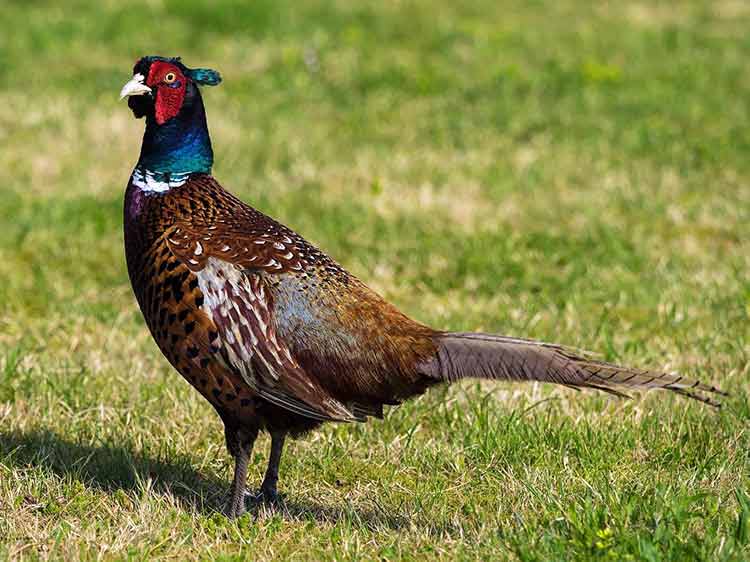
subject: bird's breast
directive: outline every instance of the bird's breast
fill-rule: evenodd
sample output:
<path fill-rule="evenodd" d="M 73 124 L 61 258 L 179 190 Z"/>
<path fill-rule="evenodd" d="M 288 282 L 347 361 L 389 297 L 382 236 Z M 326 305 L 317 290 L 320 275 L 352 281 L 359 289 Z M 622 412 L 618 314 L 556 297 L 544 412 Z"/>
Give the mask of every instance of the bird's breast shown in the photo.
<path fill-rule="evenodd" d="M 257 405 L 254 394 L 239 374 L 229 367 L 222 353 L 218 330 L 207 311 L 206 297 L 200 287 L 197 275 L 171 253 L 164 240 L 158 242 L 141 258 L 130 272 L 133 289 L 147 325 L 160 350 L 178 372 L 212 404 L 222 415 L 240 419 L 253 419 Z"/>

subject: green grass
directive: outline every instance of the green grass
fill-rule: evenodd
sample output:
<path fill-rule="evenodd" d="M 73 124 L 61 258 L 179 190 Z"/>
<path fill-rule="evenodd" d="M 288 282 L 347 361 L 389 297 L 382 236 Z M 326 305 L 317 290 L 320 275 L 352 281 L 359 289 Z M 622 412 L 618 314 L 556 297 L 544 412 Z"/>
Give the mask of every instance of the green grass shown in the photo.
<path fill-rule="evenodd" d="M 750 97 L 750 7 L 736 0 L 676 2 L 482 1 L 251 2 L 144 1 L 140 3 L 4 1 L 0 41 L 0 559 L 287 558 L 308 559 L 741 560 L 750 557 L 750 406 L 746 393 L 750 364 Z M 711 381 L 733 393 L 720 413 L 658 392 L 629 401 L 537 385 L 463 384 L 434 392 L 364 426 L 330 426 L 288 447 L 282 466 L 283 506 L 230 522 L 217 513 L 232 471 L 219 421 L 200 397 L 170 368 L 150 339 L 129 289 L 122 247 L 122 192 L 138 152 L 142 127 L 116 95 L 141 54 L 182 55 L 189 65 L 220 68 L 226 82 L 205 93 L 220 182 L 247 201 L 294 227 L 415 318 L 441 328 L 490 331 L 553 340 L 602 352 L 609 360 L 675 370 Z M 269 442 L 262 438 L 252 458 L 251 479 L 258 485 Z"/>

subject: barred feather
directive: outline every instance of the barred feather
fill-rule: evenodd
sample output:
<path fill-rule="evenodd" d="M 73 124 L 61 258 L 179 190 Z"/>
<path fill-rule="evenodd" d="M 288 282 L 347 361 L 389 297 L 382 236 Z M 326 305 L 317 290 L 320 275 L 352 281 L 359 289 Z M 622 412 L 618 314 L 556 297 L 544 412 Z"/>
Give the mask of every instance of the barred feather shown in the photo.
<path fill-rule="evenodd" d="M 623 397 L 629 397 L 622 392 L 621 388 L 646 389 L 665 389 L 719 408 L 721 404 L 705 393 L 726 396 L 727 394 L 714 386 L 678 375 L 625 367 L 593 359 L 585 353 L 558 345 L 524 339 L 477 333 L 440 333 L 434 338 L 438 350 L 435 357 L 423 367 L 423 372 L 428 376 L 449 382 L 471 377 L 483 379 L 549 382 L 575 388 L 593 388 Z"/>

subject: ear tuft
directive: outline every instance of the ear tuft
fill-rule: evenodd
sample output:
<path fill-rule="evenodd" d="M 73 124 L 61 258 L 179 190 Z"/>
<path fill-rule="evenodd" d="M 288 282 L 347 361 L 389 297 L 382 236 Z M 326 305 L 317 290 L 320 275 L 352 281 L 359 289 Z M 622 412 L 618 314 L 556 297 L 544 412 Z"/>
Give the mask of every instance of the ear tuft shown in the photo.
<path fill-rule="evenodd" d="M 200 85 L 211 86 L 218 85 L 222 80 L 219 72 L 215 70 L 199 68 L 200 69 L 190 69 L 187 73 L 190 78 L 196 83 Z"/>

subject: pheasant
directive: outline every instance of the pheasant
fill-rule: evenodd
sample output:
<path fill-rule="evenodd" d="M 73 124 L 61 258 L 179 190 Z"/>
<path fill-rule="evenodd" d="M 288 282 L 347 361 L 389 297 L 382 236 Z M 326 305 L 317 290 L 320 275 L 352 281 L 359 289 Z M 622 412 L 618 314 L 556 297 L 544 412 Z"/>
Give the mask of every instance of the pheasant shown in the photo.
<path fill-rule="evenodd" d="M 224 424 L 226 445 L 235 465 L 226 511 L 228 517 L 239 517 L 245 510 L 248 459 L 259 431 L 271 433 L 271 453 L 257 499 L 270 502 L 276 501 L 279 465 L 286 436 L 297 437 L 329 421 L 351 422 L 383 417 L 383 406 L 394 406 L 433 387 L 471 377 L 496 380 L 553 382 L 567 387 L 596 389 L 624 397 L 623 388 L 662 388 L 718 407 L 711 394 L 726 394 L 714 386 L 673 374 L 624 367 L 596 360 L 585 353 L 556 344 L 483 333 L 455 333 L 433 329 L 407 317 L 304 238 L 228 193 L 211 174 L 213 154 L 200 87 L 220 84 L 221 76 L 214 70 L 189 68 L 178 58 L 147 56 L 139 59 L 121 93 L 136 118 L 146 117 L 140 156 L 125 191 L 124 232 L 127 266 L 134 293 L 154 341 L 175 369 L 213 406 Z"/>

